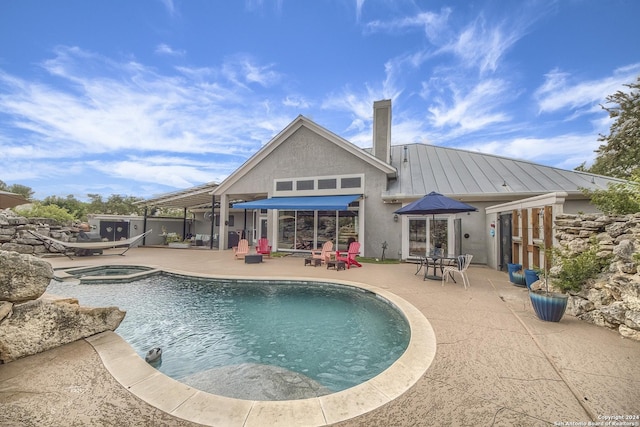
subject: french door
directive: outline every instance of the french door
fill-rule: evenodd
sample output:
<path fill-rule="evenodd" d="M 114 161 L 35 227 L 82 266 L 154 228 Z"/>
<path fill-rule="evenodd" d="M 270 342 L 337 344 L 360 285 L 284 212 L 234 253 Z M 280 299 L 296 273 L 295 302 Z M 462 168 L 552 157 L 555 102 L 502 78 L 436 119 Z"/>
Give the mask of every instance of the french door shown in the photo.
<path fill-rule="evenodd" d="M 450 219 L 446 217 L 429 217 L 417 218 L 409 218 L 409 257 L 426 256 L 435 252 L 436 249 L 440 249 L 442 254 L 447 255 L 454 252 L 453 243 L 453 233 L 450 232 Z"/>

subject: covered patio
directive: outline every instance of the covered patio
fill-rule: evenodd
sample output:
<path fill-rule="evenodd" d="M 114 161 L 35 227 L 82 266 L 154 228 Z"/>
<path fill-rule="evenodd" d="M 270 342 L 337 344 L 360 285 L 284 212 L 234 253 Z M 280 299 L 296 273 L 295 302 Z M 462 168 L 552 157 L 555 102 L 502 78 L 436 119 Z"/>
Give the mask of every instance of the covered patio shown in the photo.
<path fill-rule="evenodd" d="M 287 276 L 326 280 L 337 279 L 370 284 L 399 296 L 417 308 L 430 322 L 435 332 L 437 343 L 435 359 L 423 376 L 400 397 L 376 409 L 334 425 L 344 426 L 501 425 L 552 425 L 556 423 L 599 422 L 610 416 L 640 415 L 640 372 L 637 368 L 640 355 L 640 343 L 621 338 L 616 332 L 589 324 L 567 315 L 558 323 L 547 323 L 537 319 L 530 305 L 526 291 L 509 283 L 507 274 L 482 266 L 469 268 L 470 288 L 464 291 L 462 283 L 442 285 L 438 281 L 423 281 L 413 264 L 364 264 L 363 268 L 341 271 L 304 267 L 302 258 L 292 256 L 267 260 L 263 263 L 250 265 L 234 262 L 230 251 L 186 251 L 140 247 L 133 249 L 116 262 L 135 265 L 157 265 L 190 273 L 256 277 Z M 72 425 L 164 425 L 168 426 L 223 425 L 244 425 L 203 417 L 210 408 L 193 409 L 188 420 L 171 415 L 181 412 L 174 408 L 152 406 L 134 395 L 114 378 L 89 343 L 83 340 L 0 367 L 0 425 Z M 113 257 L 102 256 L 73 261 L 63 258 L 49 258 L 54 268 L 113 263 Z M 287 425 L 305 425 L 305 413 L 287 414 L 298 421 Z M 158 391 L 160 402 L 171 390 Z"/>

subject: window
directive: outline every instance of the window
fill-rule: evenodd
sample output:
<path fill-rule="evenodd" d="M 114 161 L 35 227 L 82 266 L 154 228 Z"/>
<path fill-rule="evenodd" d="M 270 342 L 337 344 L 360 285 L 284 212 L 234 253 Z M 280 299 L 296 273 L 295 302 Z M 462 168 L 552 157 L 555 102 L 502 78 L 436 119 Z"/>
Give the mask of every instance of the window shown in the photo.
<path fill-rule="evenodd" d="M 359 177 L 352 177 L 348 178 L 342 178 L 341 181 L 341 188 L 360 188 L 361 186 L 361 178 Z"/>
<path fill-rule="evenodd" d="M 298 191 L 303 190 L 313 190 L 314 188 L 314 181 L 312 180 L 300 180 L 296 182 L 296 188 Z"/>
<path fill-rule="evenodd" d="M 276 182 L 276 190 L 279 191 L 292 191 L 293 189 L 293 182 L 291 181 L 278 181 L 280 182 Z"/>
<path fill-rule="evenodd" d="M 336 189 L 337 187 L 337 181 L 334 177 L 334 179 L 319 179 L 318 182 L 318 189 Z"/>

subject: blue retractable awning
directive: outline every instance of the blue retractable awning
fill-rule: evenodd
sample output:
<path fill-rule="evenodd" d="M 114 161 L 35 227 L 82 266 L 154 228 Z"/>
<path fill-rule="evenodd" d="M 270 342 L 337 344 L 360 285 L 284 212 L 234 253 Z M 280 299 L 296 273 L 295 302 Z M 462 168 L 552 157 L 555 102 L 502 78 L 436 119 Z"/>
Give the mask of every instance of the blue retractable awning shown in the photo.
<path fill-rule="evenodd" d="M 249 202 L 238 203 L 232 204 L 233 208 L 246 209 L 269 209 L 292 210 L 347 210 L 349 204 L 362 196 L 358 195 L 338 195 L 336 196 L 317 196 L 295 197 L 276 197 Z"/>

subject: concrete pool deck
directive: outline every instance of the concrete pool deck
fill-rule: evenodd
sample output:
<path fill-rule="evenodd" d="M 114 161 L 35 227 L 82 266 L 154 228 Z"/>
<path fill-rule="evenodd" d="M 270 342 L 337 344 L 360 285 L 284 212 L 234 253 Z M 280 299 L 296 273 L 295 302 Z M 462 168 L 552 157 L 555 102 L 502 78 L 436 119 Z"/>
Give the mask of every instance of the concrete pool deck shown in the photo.
<path fill-rule="evenodd" d="M 350 281 L 369 284 L 406 300 L 429 320 L 437 341 L 434 361 L 409 389 L 391 401 L 361 415 L 332 424 L 332 419 L 314 420 L 304 417 L 306 411 L 300 408 L 296 425 L 376 426 L 469 425 L 552 425 L 556 423 L 605 422 L 616 416 L 640 416 L 640 343 L 622 338 L 615 332 L 586 323 L 567 315 L 558 323 L 542 322 L 535 317 L 525 290 L 510 285 L 507 274 L 481 266 L 472 266 L 469 271 L 471 289 L 464 290 L 461 283 L 442 286 L 438 281 L 423 281 L 414 264 L 385 265 L 365 264 L 360 268 L 338 271 L 304 265 L 302 258 L 291 257 L 267 259 L 261 264 L 247 264 L 234 260 L 231 251 L 134 248 L 124 256 L 96 256 L 71 260 L 61 257 L 47 258 L 56 269 L 111 264 L 160 266 L 189 273 L 234 276 L 270 277 L 277 276 Z M 184 420 L 145 402 L 117 381 L 88 341 L 108 340 L 108 336 L 91 338 L 0 366 L 0 425 L 135 425 L 194 426 L 199 424 Z M 216 425 L 229 425 L 224 413 L 232 410 L 230 406 L 211 407 L 205 403 L 199 409 L 196 404 L 183 410 L 209 413 L 197 422 Z M 155 390 L 160 401 L 166 398 L 161 387 Z M 640 419 L 618 419 L 640 425 Z M 258 417 L 253 425 L 265 425 Z"/>

